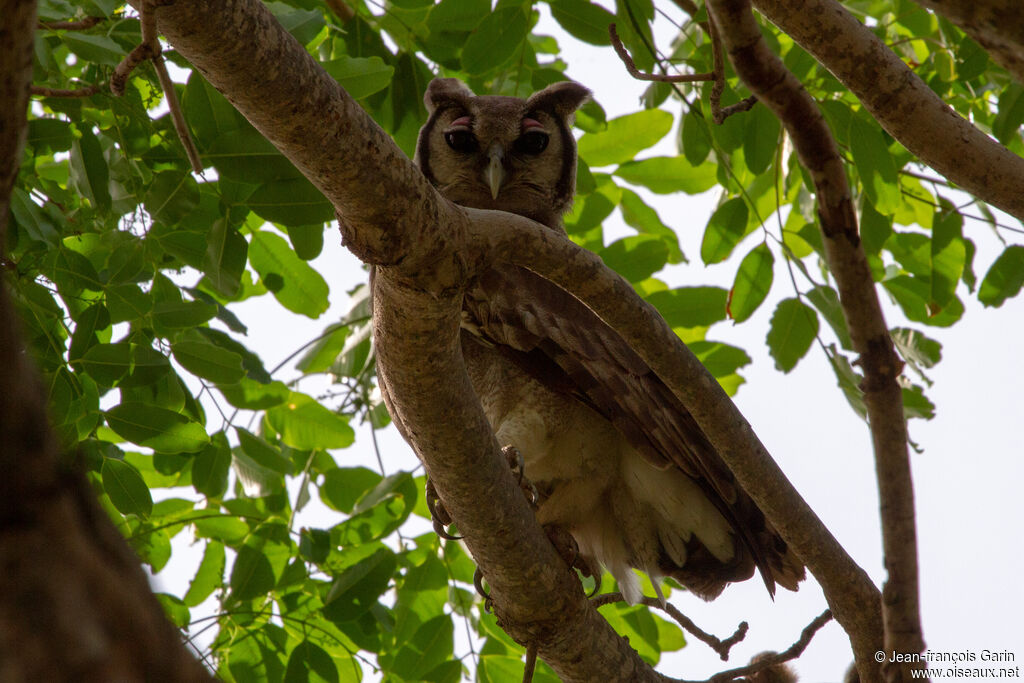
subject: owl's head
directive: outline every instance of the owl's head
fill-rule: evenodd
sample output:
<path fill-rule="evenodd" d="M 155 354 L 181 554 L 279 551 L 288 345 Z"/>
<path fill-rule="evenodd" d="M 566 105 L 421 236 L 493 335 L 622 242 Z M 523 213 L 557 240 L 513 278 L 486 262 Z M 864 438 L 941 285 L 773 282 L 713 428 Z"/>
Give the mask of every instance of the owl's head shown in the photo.
<path fill-rule="evenodd" d="M 591 94 L 588 89 L 572 81 L 555 83 L 525 99 L 503 96 L 476 96 L 459 79 L 437 78 L 430 83 L 424 96 L 430 118 L 420 131 L 415 161 L 423 173 L 449 200 L 467 207 L 510 211 L 553 227 L 561 226 L 561 215 L 570 208 L 575 190 L 576 146 L 571 130 L 574 113 Z"/>

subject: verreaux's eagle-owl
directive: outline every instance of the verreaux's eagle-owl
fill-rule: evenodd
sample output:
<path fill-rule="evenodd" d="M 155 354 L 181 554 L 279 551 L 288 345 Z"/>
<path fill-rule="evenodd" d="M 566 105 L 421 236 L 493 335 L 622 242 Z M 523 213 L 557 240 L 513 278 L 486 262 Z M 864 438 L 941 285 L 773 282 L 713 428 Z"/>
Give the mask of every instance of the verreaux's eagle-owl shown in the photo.
<path fill-rule="evenodd" d="M 498 263 L 472 283 L 465 294 L 461 343 L 470 378 L 500 444 L 517 446 L 524 459 L 526 475 L 539 489 L 538 521 L 570 532 L 586 565 L 604 567 L 614 575 L 628 600 L 636 602 L 641 594 L 633 567 L 649 573 L 656 586 L 658 577 L 670 576 L 704 599 L 716 597 L 727 583 L 751 578 L 756 566 L 772 594 L 776 583 L 794 591 L 805 570 L 747 494 L 741 488 L 684 406 L 622 338 L 572 295 L 526 269 Z M 564 233 L 561 217 L 570 208 L 575 190 L 576 146 L 571 127 L 574 114 L 590 95 L 585 87 L 570 81 L 555 83 L 527 98 L 475 95 L 459 80 L 439 78 L 431 82 L 424 98 L 430 117 L 420 132 L 416 156 L 418 167 L 448 200 L 467 207 L 510 211 Z"/>

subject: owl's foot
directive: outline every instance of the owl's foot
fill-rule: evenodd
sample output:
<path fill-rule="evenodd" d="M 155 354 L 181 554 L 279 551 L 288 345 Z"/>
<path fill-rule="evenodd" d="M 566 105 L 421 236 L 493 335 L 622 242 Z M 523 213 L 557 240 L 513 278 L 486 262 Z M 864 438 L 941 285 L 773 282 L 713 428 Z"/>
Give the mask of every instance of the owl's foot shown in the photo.
<path fill-rule="evenodd" d="M 426 503 L 431 515 L 431 519 L 433 527 L 438 536 L 447 540 L 461 540 L 462 537 L 453 535 L 448 532 L 445 527 L 449 526 L 454 522 L 441 501 L 431 480 L 428 478 L 426 482 L 425 491 L 425 495 Z"/>
<path fill-rule="evenodd" d="M 479 595 L 484 598 L 484 608 L 486 612 L 492 612 L 493 602 L 488 592 L 483 585 L 484 577 L 478 566 L 475 570 L 473 578 L 474 587 Z"/>
<path fill-rule="evenodd" d="M 507 445 L 501 448 L 503 454 L 506 458 L 510 469 L 515 477 L 529 504 L 535 509 L 537 508 L 539 495 L 537 489 L 530 480 L 525 477 L 525 462 L 520 450 L 513 445 Z"/>
<path fill-rule="evenodd" d="M 595 592 L 600 583 L 600 575 L 594 569 L 585 557 L 580 554 L 577 542 L 571 534 L 562 527 L 554 524 L 543 525 L 544 530 L 552 544 L 570 570 L 577 569 L 582 576 L 595 579 Z"/>

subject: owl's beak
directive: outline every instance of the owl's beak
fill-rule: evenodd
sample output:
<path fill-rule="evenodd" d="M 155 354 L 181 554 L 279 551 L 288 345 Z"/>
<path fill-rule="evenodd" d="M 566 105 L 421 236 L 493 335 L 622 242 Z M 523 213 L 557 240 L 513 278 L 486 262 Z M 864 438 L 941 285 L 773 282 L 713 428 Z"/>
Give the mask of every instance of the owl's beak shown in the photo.
<path fill-rule="evenodd" d="M 491 191 L 492 199 L 496 199 L 498 195 L 505 178 L 505 170 L 503 164 L 504 150 L 500 143 L 494 143 L 488 152 L 489 163 L 485 171 L 485 177 Z"/>

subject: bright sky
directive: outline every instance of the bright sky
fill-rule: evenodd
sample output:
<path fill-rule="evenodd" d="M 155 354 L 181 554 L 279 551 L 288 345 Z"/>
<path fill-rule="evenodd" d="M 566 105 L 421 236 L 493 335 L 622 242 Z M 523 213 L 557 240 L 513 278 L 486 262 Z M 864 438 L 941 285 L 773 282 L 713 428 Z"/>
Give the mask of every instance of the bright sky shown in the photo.
<path fill-rule="evenodd" d="M 1011 651 L 1019 664 L 1024 656 L 1024 630 L 1020 625 L 1024 596 L 1018 577 L 1022 563 L 1021 536 L 1024 502 L 1018 488 L 1024 477 L 1024 446 L 1014 427 L 1024 414 L 1019 384 L 1024 373 L 1020 350 L 1024 327 L 1024 300 L 1012 299 L 1000 309 L 985 309 L 961 289 L 966 311 L 961 322 L 950 329 L 923 329 L 928 336 L 943 343 L 943 361 L 928 374 L 935 384 L 927 390 L 939 413 L 932 422 L 911 421 L 911 437 L 924 451 L 913 456 L 919 529 L 922 606 L 927 648 L 942 652 Z M 719 322 L 707 336 L 744 348 L 755 360 L 741 371 L 747 380 L 736 397 L 737 404 L 787 475 L 842 544 L 880 586 L 884 577 L 873 461 L 867 427 L 849 408 L 822 353 L 815 347 L 788 376 L 775 370 L 763 341 L 777 300 L 794 295 L 780 257 L 772 295 L 751 319 L 739 326 Z M 670 600 L 705 629 L 725 638 L 744 619 L 750 623 L 750 633 L 726 664 L 699 641 L 664 657 L 657 669 L 671 676 L 701 680 L 722 669 L 742 665 L 760 651 L 785 649 L 826 605 L 818 585 L 810 578 L 796 594 L 781 589 L 773 603 L 758 579 L 732 586 L 712 604 L 678 592 Z M 231 307 L 250 328 L 246 342 L 270 367 L 343 316 L 347 306 L 343 293 L 366 278 L 357 261 L 341 247 L 337 231 L 326 234 L 324 253 L 312 264 L 326 277 L 331 288 L 331 310 L 316 321 L 283 314 L 277 304 L 264 298 Z M 671 267 L 659 275 L 671 285 L 708 284 L 730 287 L 738 261 L 705 268 L 698 256 L 703 227 L 718 198 L 714 191 L 703 196 L 644 197 L 657 207 L 663 220 L 679 232 L 682 248 L 692 262 Z M 630 79 L 611 50 L 577 43 L 545 18 L 541 28 L 558 37 L 572 77 L 591 88 L 610 117 L 634 111 L 645 86 Z M 805 683 L 839 681 L 852 658 L 846 636 L 835 622 L 822 629 L 795 667 Z M 171 565 L 157 577 L 157 584 L 180 595 L 193 575 L 199 557 L 177 541 Z M 987 224 L 969 222 L 964 231 L 979 247 L 974 267 L 980 278 L 1003 248 Z M 390 471 L 415 468 L 417 460 L 391 427 L 379 435 L 385 465 Z M 366 426 L 358 428 L 356 446 L 333 454 L 340 464 L 377 466 Z M 314 499 L 295 525 L 329 527 L 341 520 Z M 908 323 L 882 292 L 889 325 L 924 326 Z M 613 221 L 605 226 L 610 240 L 629 231 Z M 669 45 L 671 27 L 662 21 L 658 44 Z M 673 155 L 674 132 L 656 150 Z M 752 236 L 735 253 L 743 255 L 759 238 Z M 1020 234 L 1003 232 L 1002 238 L 1021 243 Z M 1003 216 L 1005 224 L 1019 228 L 1019 222 Z M 302 387 L 314 396 L 318 389 Z"/>

